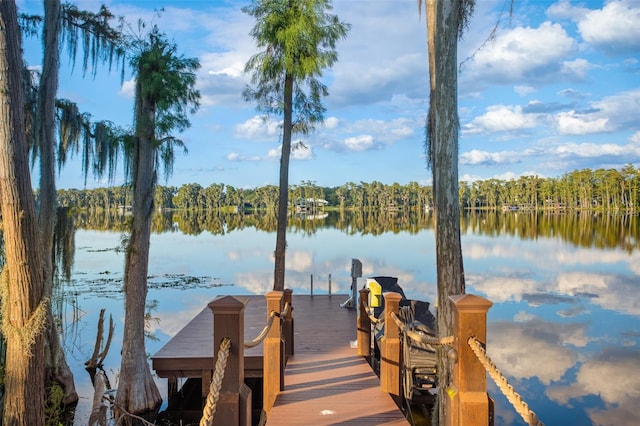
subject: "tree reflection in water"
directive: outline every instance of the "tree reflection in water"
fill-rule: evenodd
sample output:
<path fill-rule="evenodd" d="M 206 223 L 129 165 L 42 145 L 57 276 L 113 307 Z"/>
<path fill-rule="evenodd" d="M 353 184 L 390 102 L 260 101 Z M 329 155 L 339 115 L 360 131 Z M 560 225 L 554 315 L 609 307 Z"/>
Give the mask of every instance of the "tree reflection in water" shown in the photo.
<path fill-rule="evenodd" d="M 640 403 L 640 386 L 634 376 L 640 357 L 640 293 L 638 287 L 640 268 L 638 216 L 575 212 L 554 213 L 517 211 L 465 213 L 461 218 L 462 242 L 469 293 L 477 293 L 495 302 L 489 313 L 487 352 L 546 425 L 593 424 L 632 425 L 637 418 L 635 409 Z M 149 299 L 158 301 L 150 331 L 159 340 L 147 342 L 152 355 L 204 307 L 209 300 L 220 294 L 263 294 L 271 288 L 276 221 L 274 215 L 174 211 L 154 216 L 150 260 Z M 346 211 L 312 216 L 292 213 L 289 221 L 287 282 L 296 294 L 308 294 L 311 273 L 316 293 L 326 292 L 329 273 L 334 293 L 349 293 L 351 258 L 362 260 L 364 276 L 395 275 L 409 298 L 435 301 L 435 252 L 431 212 L 407 213 L 401 211 L 364 214 Z M 115 335 L 105 367 L 113 382 L 117 374 L 119 347 L 121 340 L 123 254 L 117 250 L 128 225 L 127 215 L 90 215 L 83 213 L 76 215 L 75 258 L 70 280 L 65 282 L 56 305 L 67 352 L 81 398 L 76 423 L 85 415 L 92 393 L 83 364 L 91 355 L 99 310 L 105 307 L 117 323 Z M 490 380 L 489 391 L 496 401 L 496 425 L 524 424 Z M 166 396 L 166 381 L 158 380 L 162 394 Z"/>

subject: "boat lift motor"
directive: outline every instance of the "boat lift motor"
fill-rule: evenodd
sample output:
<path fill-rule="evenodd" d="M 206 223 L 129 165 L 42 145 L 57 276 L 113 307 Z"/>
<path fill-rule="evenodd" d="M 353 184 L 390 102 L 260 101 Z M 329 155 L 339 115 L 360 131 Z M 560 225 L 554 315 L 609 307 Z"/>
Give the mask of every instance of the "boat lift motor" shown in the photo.
<path fill-rule="evenodd" d="M 339 307 L 346 308 L 355 308 L 357 305 L 358 296 L 357 295 L 357 278 L 362 277 L 362 262 L 358 259 L 352 259 L 351 268 L 351 276 L 352 280 L 351 289 L 351 296 L 344 302 Z"/>

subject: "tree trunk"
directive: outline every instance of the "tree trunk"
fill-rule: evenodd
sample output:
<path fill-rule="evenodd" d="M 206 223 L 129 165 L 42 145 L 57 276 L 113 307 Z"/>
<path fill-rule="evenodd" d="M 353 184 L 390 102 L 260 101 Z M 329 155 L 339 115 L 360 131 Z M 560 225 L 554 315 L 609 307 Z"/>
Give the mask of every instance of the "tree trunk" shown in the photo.
<path fill-rule="evenodd" d="M 58 84 L 59 62 L 59 47 L 60 17 L 61 9 L 59 0 L 44 0 L 45 20 L 43 39 L 44 54 L 43 67 L 39 87 L 38 99 L 37 128 L 40 151 L 40 197 L 38 217 L 41 245 L 43 249 L 44 284 L 44 297 L 51 299 L 53 287 L 53 244 L 56 214 L 55 158 L 54 147 L 55 100 Z M 65 393 L 64 403 L 69 404 L 78 400 L 73 379 L 73 375 L 66 361 L 65 355 L 60 343 L 58 331 L 53 320 L 52 304 L 48 304 L 48 324 L 45 345 L 45 380 L 55 380 L 63 386 Z"/>
<path fill-rule="evenodd" d="M 274 291 L 284 291 L 285 271 L 286 233 L 287 228 L 288 208 L 288 177 L 291 148 L 292 130 L 293 76 L 287 72 L 285 77 L 284 98 L 284 109 L 283 138 L 280 167 L 279 190 L 277 222 L 277 228 L 274 273 Z"/>
<path fill-rule="evenodd" d="M 125 316 L 121 365 L 117 395 L 117 403 L 130 413 L 140 414 L 157 409 L 162 401 L 159 391 L 152 377 L 146 355 L 144 330 L 145 322 L 145 304 L 146 300 L 151 217 L 153 210 L 154 189 L 156 180 L 154 136 L 155 122 L 155 105 L 142 96 L 141 81 L 138 77 L 136 92 L 136 129 L 133 165 L 134 169 L 133 178 L 134 191 L 133 208 L 133 227 L 127 248 L 124 279 L 125 295 Z"/>
<path fill-rule="evenodd" d="M 437 278 L 438 287 L 437 312 L 437 332 L 440 337 L 450 336 L 453 331 L 453 310 L 448 296 L 465 293 L 465 287 L 460 232 L 459 190 L 458 173 L 458 133 L 459 125 L 457 109 L 457 64 L 458 10 L 461 6 L 459 0 L 427 0 L 427 15 L 430 76 L 430 104 L 428 130 L 430 157 L 433 175 L 435 221 Z M 438 424 L 443 424 L 447 410 L 448 398 L 447 389 L 450 383 L 450 370 L 447 358 L 446 348 L 440 347 L 438 353 L 438 378 L 439 382 L 438 401 Z"/>
<path fill-rule="evenodd" d="M 43 276 L 41 253 L 39 249 L 34 199 L 31 184 L 24 126 L 23 105 L 21 45 L 15 2 L 1 1 L 0 7 L 0 108 L 0 208 L 2 212 L 5 243 L 6 266 L 1 278 L 3 311 L 2 329 L 7 341 L 6 348 L 4 409 L 2 423 L 6 426 L 27 426 L 44 424 L 44 377 L 42 373 L 44 356 L 44 333 L 46 314 L 46 301 L 42 300 Z"/>

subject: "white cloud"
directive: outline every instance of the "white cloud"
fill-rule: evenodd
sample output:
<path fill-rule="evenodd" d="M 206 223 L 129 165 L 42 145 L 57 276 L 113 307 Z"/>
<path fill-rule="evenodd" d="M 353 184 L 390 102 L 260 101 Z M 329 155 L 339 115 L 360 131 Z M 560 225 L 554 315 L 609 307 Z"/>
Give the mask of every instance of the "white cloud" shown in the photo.
<path fill-rule="evenodd" d="M 272 119 L 265 119 L 260 116 L 255 116 L 235 126 L 234 135 L 237 138 L 245 139 L 272 140 L 274 136 L 278 135 L 280 132 L 280 122 Z"/>
<path fill-rule="evenodd" d="M 569 324 L 565 325 L 534 320 L 516 323 L 510 322 L 491 323 L 488 328 L 492 331 L 487 335 L 487 352 L 495 364 L 507 375 L 517 379 L 537 377 L 543 384 L 548 385 L 552 382 L 560 380 L 567 370 L 575 365 L 577 358 L 576 351 L 566 346 L 576 336 L 585 336 L 585 326 L 578 324 Z M 539 363 L 541 359 L 553 360 L 553 362 Z"/>
<path fill-rule="evenodd" d="M 492 276 L 488 277 L 470 276 L 468 282 L 476 290 L 486 295 L 488 299 L 498 303 L 509 301 L 521 301 L 522 295 L 528 293 L 535 293 L 537 290 L 537 282 L 532 279 L 522 278 L 510 276 Z M 473 253 L 469 255 L 473 259 Z"/>
<path fill-rule="evenodd" d="M 593 103 L 593 107 L 597 110 L 599 114 L 602 114 L 608 118 L 614 130 L 626 129 L 627 128 L 637 129 L 639 125 L 638 114 L 640 110 L 640 89 L 633 90 L 622 92 L 609 96 L 603 98 L 599 101 Z"/>
<path fill-rule="evenodd" d="M 314 156 L 313 149 L 310 145 L 306 144 L 298 144 L 294 143 L 294 147 L 292 148 L 291 155 L 291 159 L 296 160 L 311 160 Z"/>
<path fill-rule="evenodd" d="M 313 158 L 313 152 L 311 147 L 307 145 L 299 145 L 294 142 L 292 145 L 294 145 L 291 151 L 290 160 L 308 160 Z M 282 145 L 280 145 L 276 148 L 273 148 L 269 150 L 267 154 L 267 158 L 271 160 L 280 160 L 282 152 Z"/>
<path fill-rule="evenodd" d="M 279 146 L 278 148 L 274 148 L 270 149 L 267 153 L 267 158 L 273 160 L 279 160 L 281 157 L 281 149 Z"/>
<path fill-rule="evenodd" d="M 639 353 L 636 347 L 629 350 L 619 349 L 607 349 L 593 358 L 587 360 L 580 365 L 575 381 L 569 386 L 565 386 L 553 384 L 546 389 L 545 393 L 551 399 L 562 405 L 570 404 L 570 400 L 583 398 L 589 395 L 595 395 L 600 397 L 604 403 L 604 408 L 597 405 L 586 411 L 594 424 L 607 425 L 628 425 L 635 424 L 632 419 L 637 418 L 637 408 L 640 403 L 640 384 L 635 374 L 629 373 L 637 370 Z M 594 387 L 594 383 L 598 383 L 598 387 Z"/>
<path fill-rule="evenodd" d="M 494 271 L 489 274 L 468 274 L 467 284 L 494 301 L 518 301 L 527 300 L 530 304 L 536 301 L 530 297 L 535 294 L 538 298 L 548 298 L 581 306 L 581 298 L 587 298 L 590 304 L 597 305 L 604 309 L 636 315 L 640 315 L 640 294 L 637 290 L 637 281 L 640 271 L 637 267 L 640 263 L 640 253 L 629 254 L 622 250 L 594 252 L 586 249 L 568 251 L 550 242 L 545 244 L 541 243 L 524 252 L 511 244 L 480 244 L 476 243 L 466 244 L 464 248 L 464 257 L 477 262 L 483 259 L 496 258 L 502 259 L 504 264 L 509 265 L 511 259 L 525 260 L 550 270 L 555 270 L 554 262 L 562 266 L 564 270 L 571 271 L 571 265 L 603 265 L 604 271 L 606 265 L 627 265 L 628 273 L 597 274 L 582 272 L 561 272 L 552 280 L 541 282 L 530 277 L 528 273 L 509 269 L 507 265 L 504 270 Z"/>
<path fill-rule="evenodd" d="M 248 82 L 248 78 L 244 73 L 244 63 L 247 59 L 242 52 L 236 51 L 220 52 L 205 53 L 200 57 L 201 67 L 197 77 L 197 86 L 201 93 L 203 105 L 230 106 L 249 106 L 250 104 L 244 101 L 241 95 L 245 86 Z"/>
<path fill-rule="evenodd" d="M 261 159 L 257 156 L 249 156 L 241 154 L 237 152 L 232 152 L 226 155 L 226 157 L 228 161 L 236 162 L 245 161 L 258 161 Z"/>
<path fill-rule="evenodd" d="M 517 94 L 521 96 L 525 96 L 535 91 L 535 88 L 531 86 L 525 85 L 516 85 L 515 87 L 514 85 L 514 90 Z"/>
<path fill-rule="evenodd" d="M 555 117 L 557 130 L 562 134 L 579 135 L 624 130 L 628 128 L 635 129 L 638 125 L 637 113 L 640 111 L 640 90 L 632 90 L 605 97 L 598 101 L 592 102 L 586 111 L 579 112 L 575 111 L 561 112 Z"/>
<path fill-rule="evenodd" d="M 135 95 L 135 90 L 136 80 L 133 78 L 126 81 L 124 81 L 121 87 L 120 91 L 120 95 L 130 99 L 133 99 Z"/>
<path fill-rule="evenodd" d="M 637 290 L 637 277 L 630 277 L 628 278 L 615 275 L 610 275 L 587 273 L 563 273 L 558 275 L 557 282 L 558 290 L 564 294 L 572 295 L 586 293 L 593 294 L 598 297 L 592 299 L 591 303 L 598 305 L 605 309 L 620 312 L 624 312 L 636 316 L 640 315 L 640 295 Z"/>
<path fill-rule="evenodd" d="M 350 151 L 365 151 L 371 149 L 373 146 L 373 137 L 370 135 L 361 135 L 356 137 L 350 137 L 345 139 L 343 144 L 346 149 Z"/>
<path fill-rule="evenodd" d="M 559 64 L 563 64 L 568 56 L 576 50 L 577 46 L 575 42 L 560 25 L 549 22 L 543 22 L 538 28 L 524 27 L 517 27 L 510 31 L 500 32 L 494 41 L 487 44 L 483 49 L 479 50 L 469 65 L 470 71 L 467 76 L 471 81 L 478 80 L 503 84 L 516 82 L 521 85 L 525 82 L 532 81 L 546 81 L 560 72 Z"/>
<path fill-rule="evenodd" d="M 340 119 L 334 116 L 325 119 L 322 125 L 323 128 L 329 130 L 337 128 L 340 123 Z"/>
<path fill-rule="evenodd" d="M 414 129 L 416 124 L 415 120 L 411 120 L 403 117 L 389 120 L 371 119 L 359 120 L 353 123 L 348 129 L 349 131 L 360 132 L 364 132 L 376 135 L 375 139 L 382 142 L 394 142 L 398 140 L 406 138 L 414 134 Z"/>
<path fill-rule="evenodd" d="M 351 24 L 351 28 L 346 38 L 338 42 L 339 59 L 331 69 L 332 82 L 329 87 L 330 95 L 327 102 L 337 106 L 362 105 L 373 103 L 392 104 L 394 97 L 401 96 L 411 99 L 424 99 L 427 92 L 428 79 L 427 66 L 426 33 L 423 15 L 421 20 L 414 2 L 378 1 L 366 3 L 359 1 L 334 1 L 334 11 L 341 19 Z"/>
<path fill-rule="evenodd" d="M 578 23 L 578 28 L 583 39 L 587 42 L 599 48 L 608 53 L 615 52 L 633 51 L 640 48 L 640 3 L 636 0 L 624 0 L 620 1 L 608 1 L 601 10 L 593 10 L 586 13 Z"/>
<path fill-rule="evenodd" d="M 562 0 L 547 8 L 547 16 L 554 19 L 569 19 L 577 23 L 579 33 L 585 42 L 609 54 L 613 53 L 632 52 L 640 47 L 640 27 L 638 23 L 640 19 L 640 4 L 635 0 L 621 0 L 605 1 L 602 9 L 594 10 L 573 5 L 569 0 Z"/>
<path fill-rule="evenodd" d="M 518 162 L 519 153 L 515 151 L 490 152 L 475 149 L 460 154 L 458 162 L 462 165 L 485 165 L 508 164 Z"/>
<path fill-rule="evenodd" d="M 470 123 L 464 126 L 463 132 L 468 133 L 501 132 L 535 128 L 538 124 L 536 114 L 528 114 L 523 112 L 522 107 L 518 105 L 514 106 L 496 105 L 488 107 L 486 113 L 473 119 Z"/>
<path fill-rule="evenodd" d="M 603 118 L 591 117 L 586 114 L 580 114 L 573 111 L 559 113 L 556 117 L 558 131 L 562 134 L 577 135 L 581 135 L 604 132 L 607 131 L 608 118 Z"/>
<path fill-rule="evenodd" d="M 578 100 L 582 100 L 587 97 L 589 96 L 589 94 L 580 92 L 579 90 L 568 88 L 570 89 L 564 89 L 558 92 L 558 95 L 569 98 Z"/>
<path fill-rule="evenodd" d="M 552 4 L 547 10 L 547 16 L 551 18 L 558 19 L 570 19 L 575 21 L 583 18 L 586 14 L 590 12 L 590 9 L 573 5 L 569 0 L 561 0 L 556 3 Z"/>
<path fill-rule="evenodd" d="M 588 72 L 594 67 L 589 61 L 579 58 L 571 61 L 566 61 L 562 62 L 562 66 L 559 74 L 565 75 L 569 80 L 585 80 L 588 76 Z"/>
<path fill-rule="evenodd" d="M 288 250 L 286 253 L 286 260 L 287 268 L 299 272 L 305 272 L 311 270 L 313 263 L 313 252 L 305 250 Z"/>
<path fill-rule="evenodd" d="M 640 157 L 640 146 L 630 144 L 626 145 L 614 144 L 579 143 L 564 143 L 548 150 L 548 154 L 551 158 L 554 154 L 561 158 L 601 158 L 606 156 L 611 157 L 617 157 L 628 162 Z"/>

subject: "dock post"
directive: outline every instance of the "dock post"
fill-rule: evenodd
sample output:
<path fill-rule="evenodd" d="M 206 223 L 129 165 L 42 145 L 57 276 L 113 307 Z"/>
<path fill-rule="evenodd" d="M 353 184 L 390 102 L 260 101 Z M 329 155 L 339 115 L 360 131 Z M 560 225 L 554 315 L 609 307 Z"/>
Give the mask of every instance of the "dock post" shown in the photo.
<path fill-rule="evenodd" d="M 294 355 L 294 319 L 292 313 L 293 308 L 292 299 L 292 289 L 285 289 L 283 296 L 283 307 L 288 303 L 292 306 L 284 319 L 283 317 L 282 332 L 285 343 L 285 355 L 288 357 Z"/>
<path fill-rule="evenodd" d="M 232 296 L 224 296 L 216 299 L 208 304 L 209 308 L 213 311 L 214 321 L 213 329 L 214 349 L 214 361 L 213 370 L 219 354 L 220 345 L 224 337 L 231 339 L 231 346 L 214 418 L 213 424 L 222 426 L 251 425 L 251 389 L 244 384 L 244 317 L 245 303 Z"/>
<path fill-rule="evenodd" d="M 282 365 L 281 342 L 281 330 L 280 319 L 276 317 L 263 343 L 263 410 L 268 414 L 273 406 L 281 388 L 281 377 L 283 373 Z M 267 319 L 271 312 L 282 313 L 282 307 L 283 291 L 271 291 L 265 295 L 267 304 Z"/>
<path fill-rule="evenodd" d="M 489 396 L 486 391 L 486 371 L 467 342 L 469 337 L 473 337 L 486 346 L 486 316 L 493 303 L 479 296 L 468 294 L 450 296 L 449 299 L 454 307 L 454 349 L 457 353 L 457 361 L 452 366 L 451 400 L 446 415 L 447 425 L 452 426 L 476 424 L 488 424 L 489 414 Z"/>
<path fill-rule="evenodd" d="M 384 336 L 381 341 L 380 383 L 382 391 L 397 396 L 401 396 L 401 391 L 400 387 L 401 383 L 400 364 L 401 360 L 399 331 L 396 323 L 391 316 L 391 313 L 399 314 L 399 303 L 402 297 L 399 293 L 393 292 L 388 292 L 384 294 L 385 305 L 384 312 L 385 319 L 384 332 Z"/>
<path fill-rule="evenodd" d="M 357 335 L 358 355 L 366 358 L 368 362 L 370 362 L 371 354 L 371 322 L 366 307 L 366 302 L 368 299 L 369 289 L 365 288 L 359 290 L 359 314 L 357 320 Z"/>

